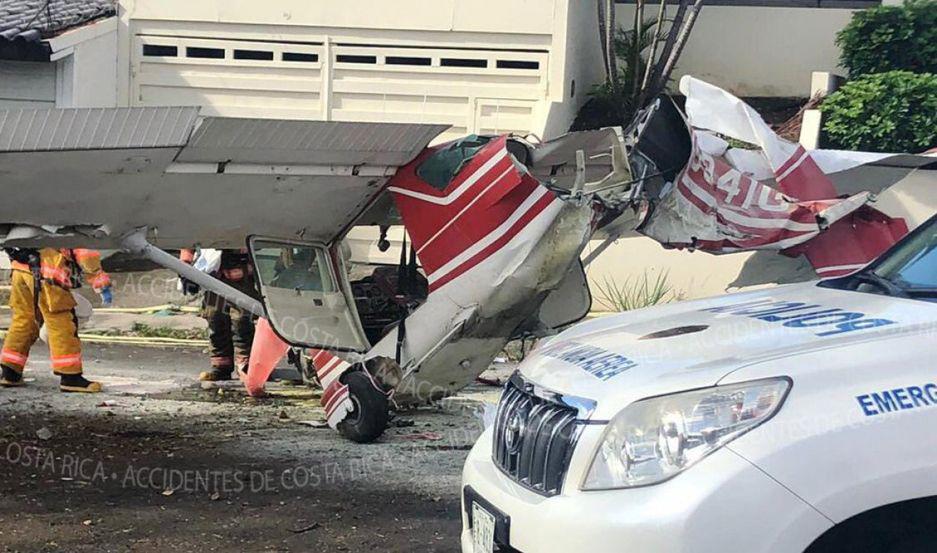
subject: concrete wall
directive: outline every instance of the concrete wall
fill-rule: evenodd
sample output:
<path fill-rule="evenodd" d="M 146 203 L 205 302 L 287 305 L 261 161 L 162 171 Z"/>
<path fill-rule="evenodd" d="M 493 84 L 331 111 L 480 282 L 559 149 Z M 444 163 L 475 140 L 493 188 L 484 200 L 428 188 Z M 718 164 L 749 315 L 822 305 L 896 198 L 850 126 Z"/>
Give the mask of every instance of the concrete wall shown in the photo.
<path fill-rule="evenodd" d="M 674 75 L 675 81 L 684 74 L 689 74 L 727 89 L 738 96 L 755 97 L 804 97 L 809 92 L 811 71 L 841 72 L 838 66 L 839 51 L 834 42 L 836 33 L 849 22 L 853 9 L 720 6 L 705 6 L 702 11 Z M 633 5 L 618 5 L 617 18 L 623 27 L 631 29 L 635 9 Z M 645 17 L 657 16 L 648 10 Z"/>
<path fill-rule="evenodd" d="M 84 42 L 76 46 L 72 58 L 74 76 L 72 92 L 71 107 L 117 107 L 117 73 L 116 56 L 117 33 L 116 24 L 113 30 Z"/>
<path fill-rule="evenodd" d="M 545 126 L 541 138 L 556 137 L 567 132 L 579 109 L 589 98 L 588 94 L 594 84 L 604 80 L 604 70 L 601 60 L 601 47 L 596 16 L 597 8 L 595 0 L 574 0 L 570 3 L 562 2 L 557 4 L 557 9 L 564 11 L 556 17 L 558 22 L 566 21 L 565 29 L 556 29 L 553 39 L 553 70 L 549 84 L 551 95 L 548 106 L 549 112 L 542 116 Z"/>
<path fill-rule="evenodd" d="M 668 250 L 652 239 L 635 234 L 621 238 L 602 253 L 586 270 L 593 296 L 593 311 L 614 311 L 603 299 L 603 290 L 611 285 L 621 288 L 631 288 L 646 279 L 652 284 L 661 274 L 672 289 L 671 299 L 697 299 L 755 287 L 770 286 L 778 282 L 794 282 L 815 279 L 815 273 L 804 260 L 787 258 L 772 252 L 745 252 L 717 255 L 700 251 Z M 584 256 L 602 243 L 593 240 L 585 251 Z"/>
<path fill-rule="evenodd" d="M 0 109 L 47 108 L 54 107 L 56 96 L 56 78 L 55 65 L 51 63 L 39 62 L 0 61 Z"/>
<path fill-rule="evenodd" d="M 57 82 L 55 102 L 57 107 L 117 107 L 117 18 L 109 18 L 62 34 L 50 40 L 49 44 L 53 51 L 51 58 L 56 66 L 56 78 Z"/>

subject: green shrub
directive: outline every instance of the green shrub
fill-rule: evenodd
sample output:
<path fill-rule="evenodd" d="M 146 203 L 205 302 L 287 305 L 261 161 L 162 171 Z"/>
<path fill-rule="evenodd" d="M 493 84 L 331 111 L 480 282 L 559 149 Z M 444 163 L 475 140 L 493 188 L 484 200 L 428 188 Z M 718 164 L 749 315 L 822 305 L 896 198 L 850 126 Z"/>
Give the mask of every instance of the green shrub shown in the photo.
<path fill-rule="evenodd" d="M 572 127 L 573 131 L 629 124 L 638 108 L 637 104 L 643 77 L 646 69 L 646 57 L 655 37 L 656 20 L 644 20 L 640 36 L 635 29 L 628 30 L 620 29 L 615 37 L 614 46 L 615 55 L 618 60 L 618 77 L 615 85 L 610 79 L 596 85 L 589 91 L 590 101 L 583 109 Z M 635 53 L 640 53 L 638 67 L 634 65 Z"/>
<path fill-rule="evenodd" d="M 848 71 L 850 77 L 854 78 L 865 74 L 901 70 L 923 73 L 937 73 L 937 0 L 908 0 L 903 6 L 883 6 L 855 12 L 851 21 L 838 35 L 836 41 L 841 51 L 841 63 Z"/>
<path fill-rule="evenodd" d="M 848 82 L 824 100 L 820 107 L 824 115 L 823 129 L 826 145 L 833 148 L 881 152 L 920 152 L 937 145 L 937 74 L 919 74 L 903 71 L 893 71 L 863 76 Z"/>

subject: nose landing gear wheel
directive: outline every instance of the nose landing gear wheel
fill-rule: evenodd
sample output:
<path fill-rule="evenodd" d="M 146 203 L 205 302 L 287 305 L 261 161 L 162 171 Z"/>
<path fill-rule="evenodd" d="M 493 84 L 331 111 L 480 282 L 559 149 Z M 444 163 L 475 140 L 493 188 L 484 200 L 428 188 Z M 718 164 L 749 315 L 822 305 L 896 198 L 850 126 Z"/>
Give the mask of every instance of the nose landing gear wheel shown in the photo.
<path fill-rule="evenodd" d="M 345 419 L 337 425 L 340 433 L 348 439 L 358 443 L 370 443 L 379 438 L 387 427 L 389 406 L 387 397 L 382 391 L 378 389 L 367 374 L 361 371 L 352 371 L 343 376 L 343 381 L 348 387 L 349 395 L 354 407 Z"/>

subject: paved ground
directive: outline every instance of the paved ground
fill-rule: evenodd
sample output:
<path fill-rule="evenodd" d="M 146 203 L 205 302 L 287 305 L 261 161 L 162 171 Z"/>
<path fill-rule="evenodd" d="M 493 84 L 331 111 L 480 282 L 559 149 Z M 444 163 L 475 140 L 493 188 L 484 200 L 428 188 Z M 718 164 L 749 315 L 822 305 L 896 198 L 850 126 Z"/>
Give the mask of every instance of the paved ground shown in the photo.
<path fill-rule="evenodd" d="M 87 373 L 104 381 L 109 392 L 95 396 L 59 394 L 51 374 L 44 346 L 37 343 L 27 374 L 29 386 L 0 393 L 0 551 L 456 551 L 459 528 L 459 473 L 468 448 L 482 428 L 482 416 L 490 416 L 497 389 L 477 388 L 442 407 L 401 414 L 381 442 L 363 447 L 343 441 L 335 432 L 301 423 L 321 419 L 317 390 L 284 383 L 271 385 L 271 398 L 256 400 L 243 396 L 238 386 L 204 389 L 192 380 L 205 364 L 205 354 L 196 348 L 166 349 L 86 344 Z"/>

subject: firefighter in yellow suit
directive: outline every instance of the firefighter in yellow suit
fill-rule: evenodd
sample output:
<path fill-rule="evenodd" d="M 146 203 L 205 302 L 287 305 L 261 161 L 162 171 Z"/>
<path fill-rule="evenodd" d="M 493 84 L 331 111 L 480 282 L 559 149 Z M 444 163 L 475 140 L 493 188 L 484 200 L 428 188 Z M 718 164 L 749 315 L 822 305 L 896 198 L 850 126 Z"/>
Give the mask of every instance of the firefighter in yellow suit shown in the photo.
<path fill-rule="evenodd" d="M 81 346 L 78 336 L 76 304 L 70 290 L 80 286 L 82 274 L 106 305 L 110 304 L 112 296 L 109 275 L 103 271 L 99 251 L 84 249 L 62 249 L 44 248 L 40 249 L 8 249 L 12 264 L 11 290 L 9 304 L 12 311 L 12 320 L 0 354 L 0 386 L 7 387 L 23 385 L 22 375 L 31 347 L 39 336 L 40 328 L 44 323 L 47 330 L 53 373 L 60 377 L 60 389 L 64 392 L 78 392 L 93 393 L 102 391 L 100 383 L 89 381 L 83 377 Z"/>

